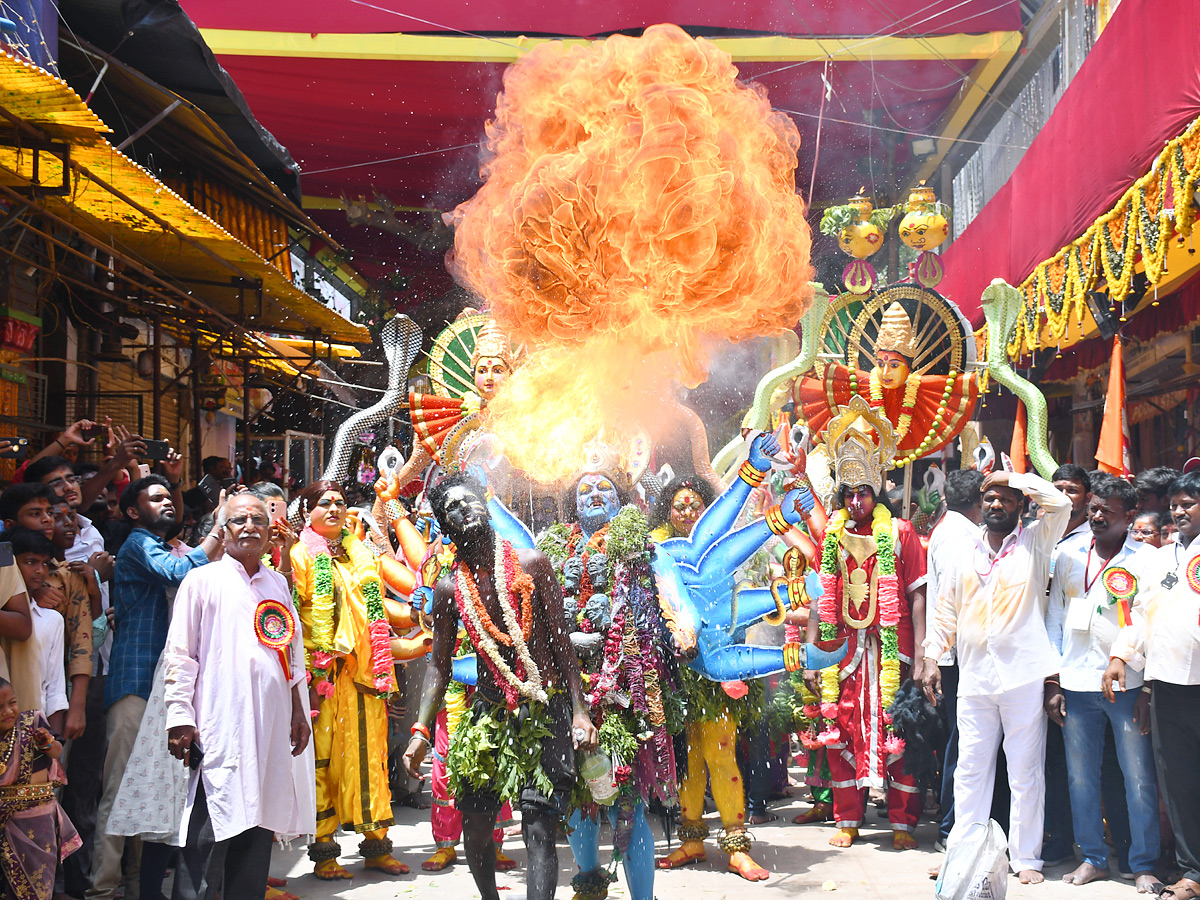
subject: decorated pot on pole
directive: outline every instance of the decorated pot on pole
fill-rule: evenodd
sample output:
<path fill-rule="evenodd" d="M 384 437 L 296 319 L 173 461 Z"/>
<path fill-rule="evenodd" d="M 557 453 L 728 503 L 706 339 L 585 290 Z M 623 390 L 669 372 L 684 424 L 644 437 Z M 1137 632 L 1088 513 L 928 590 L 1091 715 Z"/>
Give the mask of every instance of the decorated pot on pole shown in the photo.
<path fill-rule="evenodd" d="M 905 205 L 906 212 L 900 223 L 898 231 L 900 239 L 903 243 L 918 252 L 918 257 L 911 270 L 917 281 L 924 286 L 934 288 L 944 277 L 944 266 L 938 255 L 932 252 L 948 238 L 950 207 L 937 199 L 935 192 L 922 182 L 911 191 Z"/>
<path fill-rule="evenodd" d="M 877 274 L 867 259 L 882 248 L 888 222 L 894 212 L 890 209 L 875 210 L 872 200 L 860 188 L 860 192 L 848 200 L 846 204 L 827 208 L 820 223 L 820 230 L 826 234 L 837 234 L 839 248 L 854 259 L 843 271 L 843 281 L 847 290 L 856 294 L 867 294 L 877 282 Z"/>

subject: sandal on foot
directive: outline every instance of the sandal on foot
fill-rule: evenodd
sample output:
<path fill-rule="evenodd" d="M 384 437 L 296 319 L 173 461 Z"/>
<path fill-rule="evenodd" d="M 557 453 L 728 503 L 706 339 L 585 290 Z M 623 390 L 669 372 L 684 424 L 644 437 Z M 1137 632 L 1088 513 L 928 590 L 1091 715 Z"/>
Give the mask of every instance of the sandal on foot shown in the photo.
<path fill-rule="evenodd" d="M 1172 900 L 1193 900 L 1200 897 L 1200 884 L 1187 878 L 1182 878 L 1174 884 L 1163 888 L 1158 896 Z"/>
<path fill-rule="evenodd" d="M 661 869 L 675 869 L 698 862 L 706 862 L 706 853 L 702 844 L 699 844 L 699 849 L 695 849 L 695 845 L 689 841 L 667 856 L 657 860 L 657 867 Z"/>

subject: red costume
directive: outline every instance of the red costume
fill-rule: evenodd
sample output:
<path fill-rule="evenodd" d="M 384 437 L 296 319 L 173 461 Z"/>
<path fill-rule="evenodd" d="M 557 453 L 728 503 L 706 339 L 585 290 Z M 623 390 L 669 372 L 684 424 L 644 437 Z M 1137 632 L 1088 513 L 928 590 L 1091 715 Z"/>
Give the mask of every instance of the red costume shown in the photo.
<path fill-rule="evenodd" d="M 880 604 L 868 598 L 856 608 L 844 596 L 842 575 L 836 576 L 836 588 L 821 599 L 821 622 L 836 621 L 838 640 L 848 640 L 848 654 L 839 667 L 840 691 L 837 701 L 836 723 L 840 739 L 828 745 L 828 761 L 833 791 L 834 820 L 839 828 L 856 828 L 861 825 L 869 787 L 888 787 L 888 818 L 894 830 L 911 832 L 916 826 L 923 804 L 914 778 L 904 773 L 902 755 L 888 751 L 880 678 L 882 669 Z M 925 584 L 926 556 L 911 522 L 896 518 L 894 525 L 897 538 L 895 549 L 900 617 L 896 627 L 901 668 L 901 682 L 912 665 L 914 633 L 907 593 Z M 875 580 L 877 555 L 873 552 L 862 562 L 868 585 Z M 872 524 L 869 520 L 857 525 L 847 525 L 846 533 L 870 538 Z M 847 578 L 859 568 L 855 558 L 839 545 Z M 860 628 L 847 623 L 848 618 L 867 622 Z M 830 700 L 822 696 L 823 706 Z"/>
<path fill-rule="evenodd" d="M 871 400 L 869 372 L 856 371 L 854 380 L 856 391 L 851 390 L 851 371 L 844 365 L 818 362 L 814 375 L 796 379 L 793 390 L 794 402 L 813 434 L 822 434 L 839 407 L 847 406 L 855 393 L 865 398 L 872 407 L 882 406 L 887 418 L 898 427 L 903 415 L 906 386 L 881 389 L 882 403 Z M 915 375 L 920 384 L 911 413 L 911 422 L 903 436 L 897 433 L 898 445 L 897 454 L 903 456 L 914 452 L 929 434 L 942 403 L 948 375 Z M 949 399 L 945 403 L 946 413 L 922 453 L 926 455 L 940 449 L 960 433 L 974 411 L 979 394 L 978 381 L 973 375 L 958 374 L 952 381 Z"/>

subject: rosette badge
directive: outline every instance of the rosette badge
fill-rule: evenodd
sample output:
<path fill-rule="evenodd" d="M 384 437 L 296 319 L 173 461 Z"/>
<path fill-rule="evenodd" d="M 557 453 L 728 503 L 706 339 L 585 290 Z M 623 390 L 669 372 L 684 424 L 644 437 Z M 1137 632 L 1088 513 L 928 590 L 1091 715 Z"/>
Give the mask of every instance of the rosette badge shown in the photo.
<path fill-rule="evenodd" d="M 1116 604 L 1118 613 L 1118 624 L 1121 628 L 1131 623 L 1131 609 L 1130 604 L 1137 592 L 1137 579 L 1130 571 L 1122 567 L 1114 567 L 1105 571 L 1103 578 L 1103 583 L 1110 598 L 1110 604 Z M 1189 568 L 1189 580 L 1194 576 Z"/>
<path fill-rule="evenodd" d="M 291 675 L 288 657 L 288 651 L 296 633 L 295 619 L 290 610 L 277 600 L 263 599 L 258 606 L 255 615 L 255 627 L 256 635 L 260 643 L 278 654 L 286 676 L 290 680 Z"/>

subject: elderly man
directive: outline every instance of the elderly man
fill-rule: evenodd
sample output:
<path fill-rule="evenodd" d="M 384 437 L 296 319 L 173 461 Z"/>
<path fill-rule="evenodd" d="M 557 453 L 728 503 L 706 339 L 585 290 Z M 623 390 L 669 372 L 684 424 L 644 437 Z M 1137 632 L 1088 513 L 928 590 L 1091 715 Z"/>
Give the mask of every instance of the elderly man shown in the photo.
<path fill-rule="evenodd" d="M 304 649 L 286 578 L 261 564 L 271 540 L 271 524 L 264 502 L 250 494 L 238 494 L 226 502 L 217 519 L 225 541 L 225 555 L 212 565 L 192 571 L 179 589 L 164 654 L 169 747 L 171 754 L 196 770 L 185 845 L 175 875 L 173 900 L 209 899 L 220 889 L 225 900 L 261 900 L 266 890 L 273 833 L 300 834 L 315 831 L 315 805 L 309 787 L 314 778 L 312 753 L 304 754 L 310 739 L 307 701 L 300 687 L 305 681 Z M 285 527 L 289 542 L 295 538 Z"/>
<path fill-rule="evenodd" d="M 115 610 L 115 635 L 105 689 L 107 748 L 104 765 L 104 789 L 99 808 L 96 843 L 91 885 L 86 896 L 98 900 L 110 900 L 121 881 L 121 863 L 126 847 L 124 837 L 104 833 L 150 693 L 154 672 L 167 637 L 168 623 L 167 587 L 178 587 L 190 570 L 208 563 L 221 546 L 222 535 L 219 529 L 204 537 L 199 546 L 182 557 L 174 555 L 165 538 L 178 523 L 169 482 L 163 476 L 151 475 L 134 481 L 120 495 L 123 516 L 135 526 L 119 552 L 114 568 L 113 599 Z M 139 853 L 137 847 L 128 855 L 126 899 L 136 900 Z"/>

